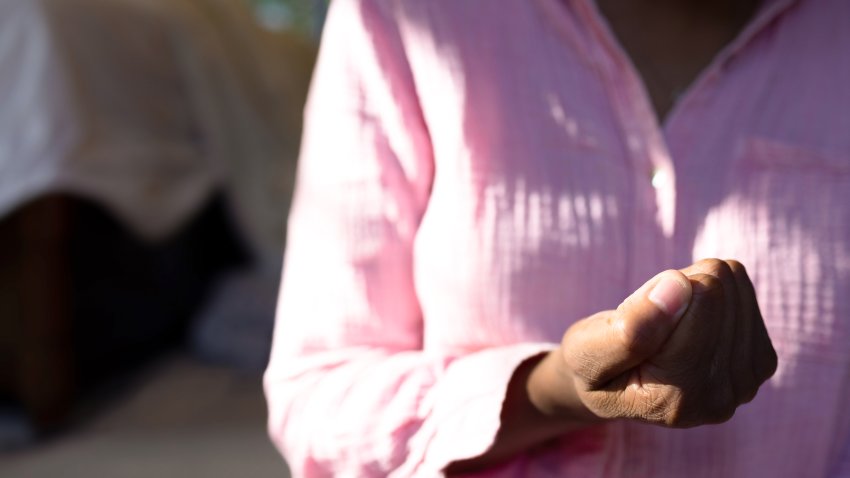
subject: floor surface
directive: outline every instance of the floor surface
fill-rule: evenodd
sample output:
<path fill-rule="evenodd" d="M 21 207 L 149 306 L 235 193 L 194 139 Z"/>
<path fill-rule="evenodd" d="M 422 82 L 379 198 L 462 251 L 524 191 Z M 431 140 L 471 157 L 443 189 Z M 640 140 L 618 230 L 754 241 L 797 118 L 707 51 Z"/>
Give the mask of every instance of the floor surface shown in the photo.
<path fill-rule="evenodd" d="M 185 355 L 164 360 L 144 373 L 116 397 L 111 397 L 105 405 L 79 426 L 37 446 L 0 456 L 0 477 L 31 478 L 80 477 L 157 478 L 241 478 L 288 477 L 284 463 L 268 440 L 265 431 L 266 408 L 261 388 L 260 375 L 207 365 Z"/>

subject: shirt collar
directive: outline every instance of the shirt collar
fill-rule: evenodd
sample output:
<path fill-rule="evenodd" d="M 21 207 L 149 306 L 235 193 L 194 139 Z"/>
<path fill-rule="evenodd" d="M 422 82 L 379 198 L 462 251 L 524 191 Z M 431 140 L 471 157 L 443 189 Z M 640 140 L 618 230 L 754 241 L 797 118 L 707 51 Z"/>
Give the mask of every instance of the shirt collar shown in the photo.
<path fill-rule="evenodd" d="M 763 0 L 759 8 L 754 17 L 733 42 L 729 46 L 725 51 L 726 59 L 730 58 L 740 51 L 747 44 L 759 33 L 776 19 L 802 0 Z"/>

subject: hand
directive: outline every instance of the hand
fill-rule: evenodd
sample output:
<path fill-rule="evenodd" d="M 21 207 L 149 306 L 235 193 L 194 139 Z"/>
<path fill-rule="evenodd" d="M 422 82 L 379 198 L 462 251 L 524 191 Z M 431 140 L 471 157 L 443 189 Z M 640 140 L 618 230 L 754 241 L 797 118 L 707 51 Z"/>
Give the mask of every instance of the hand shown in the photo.
<path fill-rule="evenodd" d="M 565 396 L 536 397 L 538 407 L 551 412 L 572 407 L 572 416 L 583 416 L 575 413 L 576 398 L 585 409 L 584 416 L 605 419 L 628 418 L 671 427 L 690 427 L 727 421 L 733 416 L 737 407 L 752 400 L 760 387 L 776 370 L 777 358 L 763 322 L 752 285 L 743 266 L 738 261 L 703 260 L 681 271 L 665 271 L 650 280 L 615 310 L 598 313 L 573 325 L 564 335 L 559 353 L 558 374 L 570 382 Z"/>

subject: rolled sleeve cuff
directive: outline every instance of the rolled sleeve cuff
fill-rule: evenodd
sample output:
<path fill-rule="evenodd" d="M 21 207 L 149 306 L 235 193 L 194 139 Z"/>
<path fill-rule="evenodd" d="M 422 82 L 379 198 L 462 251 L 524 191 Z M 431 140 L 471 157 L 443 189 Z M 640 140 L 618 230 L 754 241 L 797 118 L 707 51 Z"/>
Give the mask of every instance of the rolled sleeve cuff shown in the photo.
<path fill-rule="evenodd" d="M 425 430 L 419 436 L 428 443 L 420 449 L 426 450 L 420 470 L 410 475 L 421 476 L 438 476 L 451 462 L 472 458 L 481 455 L 491 448 L 501 427 L 501 415 L 508 386 L 516 370 L 524 361 L 557 348 L 557 344 L 547 343 L 527 343 L 484 350 L 456 359 L 446 370 L 433 397 Z"/>

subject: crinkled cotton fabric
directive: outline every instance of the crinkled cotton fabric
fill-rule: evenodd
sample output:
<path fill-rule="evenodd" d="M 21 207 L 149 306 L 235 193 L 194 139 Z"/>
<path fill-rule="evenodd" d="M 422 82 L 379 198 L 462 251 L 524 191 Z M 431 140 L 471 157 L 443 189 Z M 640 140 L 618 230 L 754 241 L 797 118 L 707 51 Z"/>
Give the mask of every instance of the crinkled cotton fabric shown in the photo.
<path fill-rule="evenodd" d="M 850 477 L 850 102 L 850 3 L 839 0 L 771 0 L 681 97 L 663 124 L 659 124 L 637 72 L 590 0 L 421 1 L 335 0 L 331 9 L 310 99 L 280 296 L 273 355 L 265 377 L 270 433 L 296 476 L 437 476 L 448 463 L 480 454 L 493 444 L 506 387 L 518 363 L 556 346 L 569 324 L 598 311 L 613 308 L 653 274 L 707 257 L 736 258 L 747 266 L 780 361 L 776 375 L 728 423 L 677 431 L 635 422 L 614 422 L 577 431 L 477 475 L 491 477 Z"/>

